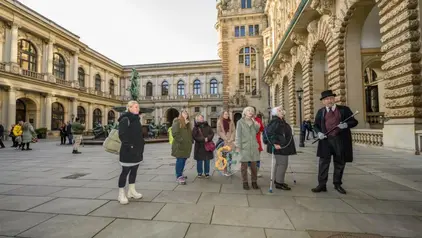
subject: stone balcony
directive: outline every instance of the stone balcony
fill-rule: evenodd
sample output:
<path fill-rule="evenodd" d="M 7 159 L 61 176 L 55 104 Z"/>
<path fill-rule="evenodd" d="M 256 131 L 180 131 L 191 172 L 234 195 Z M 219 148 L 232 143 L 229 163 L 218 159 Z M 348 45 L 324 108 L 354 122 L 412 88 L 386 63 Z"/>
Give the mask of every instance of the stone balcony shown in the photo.
<path fill-rule="evenodd" d="M 5 63 L 0 63 L 0 71 L 5 71 Z"/>
<path fill-rule="evenodd" d="M 183 100 L 181 101 L 188 100 L 203 100 L 203 99 L 207 100 L 218 99 L 222 99 L 222 95 L 220 94 L 202 94 L 198 95 L 181 95 L 183 96 L 175 95 L 171 95 L 151 96 L 140 96 L 140 99 L 138 100 L 145 101 L 152 101 L 150 100 L 159 101 L 166 101 Z"/>

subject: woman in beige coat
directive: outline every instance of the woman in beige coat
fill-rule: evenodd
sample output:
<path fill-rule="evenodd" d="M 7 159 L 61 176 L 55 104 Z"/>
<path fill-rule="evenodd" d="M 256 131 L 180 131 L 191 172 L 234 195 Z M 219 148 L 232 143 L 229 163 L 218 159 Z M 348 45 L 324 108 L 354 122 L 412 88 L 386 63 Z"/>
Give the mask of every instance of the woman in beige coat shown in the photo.
<path fill-rule="evenodd" d="M 235 126 L 232 120 L 230 119 L 228 111 L 223 111 L 220 116 L 219 120 L 217 122 L 217 133 L 219 137 L 217 144 L 218 147 L 223 142 L 225 146 L 229 146 L 233 149 L 234 149 L 235 131 Z M 232 174 L 228 173 L 227 168 L 223 171 L 225 176 L 229 176 Z"/>

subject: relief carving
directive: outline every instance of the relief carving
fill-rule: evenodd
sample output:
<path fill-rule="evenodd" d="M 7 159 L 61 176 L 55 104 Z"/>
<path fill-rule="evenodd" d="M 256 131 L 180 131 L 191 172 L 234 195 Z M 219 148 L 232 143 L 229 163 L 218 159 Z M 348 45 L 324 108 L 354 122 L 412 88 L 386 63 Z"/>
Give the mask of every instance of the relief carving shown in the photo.
<path fill-rule="evenodd" d="M 318 22 L 319 21 L 315 20 L 311 22 L 310 22 L 307 27 L 307 31 L 311 34 L 316 34 L 318 30 Z"/>
<path fill-rule="evenodd" d="M 231 106 L 242 107 L 246 107 L 248 104 L 247 100 L 245 96 L 246 95 L 242 95 L 238 92 L 236 92 L 233 96 L 229 98 L 229 103 Z"/>
<path fill-rule="evenodd" d="M 4 42 L 5 40 L 5 28 L 6 30 L 4 22 L 0 21 L 0 42 Z"/>
<path fill-rule="evenodd" d="M 315 10 L 321 15 L 333 15 L 334 0 L 313 0 L 310 7 Z"/>
<path fill-rule="evenodd" d="M 27 32 L 25 32 L 21 30 L 19 30 L 18 33 L 18 38 L 21 39 L 25 39 L 29 41 L 35 45 L 37 49 L 38 53 L 42 55 L 43 43 L 43 41 L 39 38 Z"/>
<path fill-rule="evenodd" d="M 292 56 L 296 56 L 297 54 L 298 49 L 297 46 L 295 46 L 290 49 L 290 53 Z"/>
<path fill-rule="evenodd" d="M 67 62 L 70 62 L 71 56 L 69 52 L 61 48 L 56 46 L 55 48 L 55 52 L 58 53 L 64 57 Z"/>
<path fill-rule="evenodd" d="M 297 45 L 305 45 L 306 43 L 306 36 L 304 34 L 296 33 L 298 32 L 293 32 L 291 35 L 290 39 Z"/>

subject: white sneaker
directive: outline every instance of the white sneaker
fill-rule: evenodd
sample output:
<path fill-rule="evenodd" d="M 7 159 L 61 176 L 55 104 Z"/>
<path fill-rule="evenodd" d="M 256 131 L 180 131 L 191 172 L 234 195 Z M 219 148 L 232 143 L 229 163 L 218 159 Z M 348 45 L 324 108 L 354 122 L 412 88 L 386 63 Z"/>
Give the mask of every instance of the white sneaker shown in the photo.
<path fill-rule="evenodd" d="M 129 203 L 129 202 L 126 196 L 124 188 L 119 188 L 119 193 L 118 200 L 120 203 L 120 204 L 124 205 Z"/>
<path fill-rule="evenodd" d="M 139 199 L 143 197 L 142 194 L 138 193 L 135 189 L 135 184 L 129 184 L 128 195 L 127 197 L 130 198 Z"/>

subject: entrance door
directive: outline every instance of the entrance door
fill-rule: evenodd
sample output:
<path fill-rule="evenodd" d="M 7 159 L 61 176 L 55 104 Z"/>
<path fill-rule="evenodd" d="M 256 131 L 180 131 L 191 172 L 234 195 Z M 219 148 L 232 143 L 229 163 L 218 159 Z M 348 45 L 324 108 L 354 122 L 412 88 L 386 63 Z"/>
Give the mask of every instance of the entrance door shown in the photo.
<path fill-rule="evenodd" d="M 237 122 L 242 118 L 242 114 L 240 113 L 235 113 L 234 116 L 234 120 L 235 126 L 237 126 Z"/>

